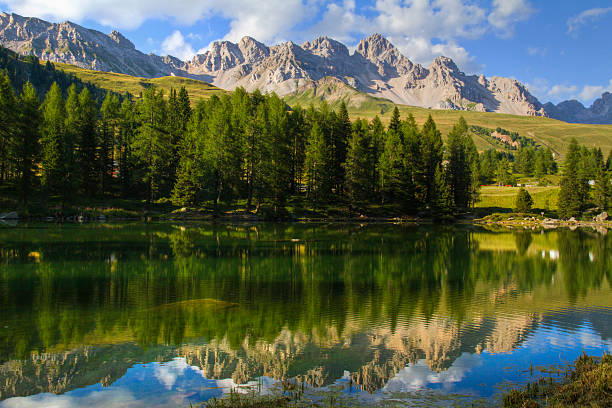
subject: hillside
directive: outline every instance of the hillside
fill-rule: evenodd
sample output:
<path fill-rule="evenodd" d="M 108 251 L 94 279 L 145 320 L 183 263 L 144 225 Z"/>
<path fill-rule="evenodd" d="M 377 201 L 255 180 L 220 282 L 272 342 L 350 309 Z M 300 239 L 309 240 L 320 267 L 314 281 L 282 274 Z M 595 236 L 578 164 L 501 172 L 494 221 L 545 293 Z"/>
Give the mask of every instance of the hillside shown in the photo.
<path fill-rule="evenodd" d="M 469 124 L 493 129 L 500 127 L 530 138 L 562 155 L 565 151 L 571 139 L 576 138 L 580 143 L 590 147 L 601 147 L 606 154 L 612 149 L 612 125 L 572 124 L 549 118 L 482 112 L 431 109 L 402 105 L 397 105 L 403 118 L 411 113 L 419 124 L 423 124 L 430 114 L 445 136 L 462 115 Z M 388 100 L 364 94 L 336 79 L 328 77 L 321 81 L 318 86 L 305 86 L 292 93 L 285 96 L 286 102 L 292 106 L 299 104 L 305 107 L 311 103 L 318 105 L 325 99 L 332 107 L 337 107 L 344 99 L 353 118 L 360 117 L 370 119 L 378 115 L 385 124 L 390 120 L 394 104 Z M 88 70 L 71 65 L 56 63 L 57 69 L 72 74 L 84 82 L 88 82 L 98 87 L 120 93 L 128 92 L 137 95 L 149 86 L 154 85 L 166 91 L 184 86 L 187 90 L 193 103 L 200 98 L 208 98 L 212 95 L 227 92 L 208 83 L 194 79 L 172 76 L 152 79 L 135 77 L 127 75 Z M 500 149 L 499 145 L 494 143 L 492 139 L 474 134 L 474 141 L 480 150 L 491 148 Z"/>
<path fill-rule="evenodd" d="M 228 92 L 202 81 L 183 77 L 171 76 L 156 78 L 143 78 L 122 74 L 89 70 L 68 64 L 59 63 L 55 63 L 55 68 L 74 75 L 81 80 L 95 85 L 95 86 L 123 94 L 127 92 L 136 96 L 152 85 L 164 90 L 167 94 L 171 88 L 177 89 L 184 86 L 187 90 L 193 104 L 200 98 L 208 98 L 214 94 L 222 94 Z"/>

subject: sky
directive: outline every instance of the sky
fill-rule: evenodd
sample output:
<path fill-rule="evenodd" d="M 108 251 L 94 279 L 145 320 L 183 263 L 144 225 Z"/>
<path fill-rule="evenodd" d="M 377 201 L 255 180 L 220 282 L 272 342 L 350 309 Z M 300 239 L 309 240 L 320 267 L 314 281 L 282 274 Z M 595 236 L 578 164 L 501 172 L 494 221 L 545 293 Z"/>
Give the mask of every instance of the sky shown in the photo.
<path fill-rule="evenodd" d="M 364 37 L 373 33 L 382 33 L 411 60 L 426 65 L 439 55 L 450 56 L 465 73 L 512 77 L 524 83 L 541 102 L 576 99 L 588 106 L 605 91 L 612 92 L 612 0 L 340 0 L 334 1 L 310 0 L 0 0 L 0 9 L 26 16 L 33 16 L 55 22 L 70 21 L 107 33 L 114 29 L 121 32 L 145 53 L 170 54 L 185 60 L 205 51 L 214 40 L 228 40 L 236 42 L 246 34 L 270 46 L 290 40 L 298 44 L 325 35 L 344 43 L 351 49 Z"/>

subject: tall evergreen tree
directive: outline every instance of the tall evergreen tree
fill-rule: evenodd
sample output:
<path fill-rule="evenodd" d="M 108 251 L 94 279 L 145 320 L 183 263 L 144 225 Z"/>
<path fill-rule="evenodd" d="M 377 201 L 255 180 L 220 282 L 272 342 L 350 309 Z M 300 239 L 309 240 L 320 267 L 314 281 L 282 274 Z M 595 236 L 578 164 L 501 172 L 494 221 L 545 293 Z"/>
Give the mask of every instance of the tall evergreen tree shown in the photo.
<path fill-rule="evenodd" d="M 80 170 L 81 190 L 88 196 L 94 196 L 99 189 L 100 183 L 99 171 L 100 165 L 98 161 L 98 146 L 97 123 L 98 115 L 97 104 L 92 98 L 88 89 L 84 88 L 78 96 L 78 130 L 76 142 L 78 148 L 77 163 Z M 105 145 L 102 152 L 106 156 L 110 155 L 107 150 L 113 148 Z M 106 164 L 106 160 L 101 162 Z"/>
<path fill-rule="evenodd" d="M 65 172 L 65 179 L 63 186 L 66 192 L 72 192 L 81 185 L 82 181 L 87 175 L 82 174 L 82 169 L 79 168 L 81 163 L 80 154 L 84 146 L 80 146 L 83 133 L 82 115 L 79 102 L 79 95 L 77 89 L 76 84 L 72 84 L 68 89 L 68 93 L 65 102 L 65 128 L 63 148 L 63 156 Z M 88 165 L 95 164 L 95 157 L 93 162 L 89 161 Z"/>
<path fill-rule="evenodd" d="M 333 186 L 338 194 L 342 194 L 345 188 L 344 184 L 345 180 L 345 169 L 344 164 L 347 158 L 347 154 L 349 142 L 352 136 L 352 125 L 345 102 L 342 100 L 332 131 L 332 142 L 330 146 L 332 155 L 331 160 L 331 173 Z"/>
<path fill-rule="evenodd" d="M 264 140 L 266 155 L 264 170 L 266 180 L 265 185 L 267 186 L 276 214 L 284 207 L 291 182 L 291 143 L 287 111 L 285 102 L 276 95 L 272 95 L 267 98 L 266 105 L 268 111 L 267 118 L 267 125 Z"/>
<path fill-rule="evenodd" d="M 64 152 L 65 138 L 65 106 L 61 91 L 58 85 L 54 83 L 47 94 L 42 108 L 43 112 L 42 133 L 41 141 L 42 149 L 41 167 L 42 179 L 42 183 L 47 192 L 54 194 L 61 194 L 66 192 L 65 185 L 67 180 L 66 173 Z"/>
<path fill-rule="evenodd" d="M 10 147 L 13 141 L 14 133 L 17 117 L 16 118 L 17 109 L 14 92 L 7 74 L 0 72 L 0 184 L 7 180 L 10 166 Z"/>
<path fill-rule="evenodd" d="M 604 210 L 608 210 L 610 207 L 610 202 L 612 198 L 612 189 L 610 185 L 611 181 L 610 173 L 607 169 L 606 165 L 602 161 L 597 177 L 595 181 L 594 194 L 594 199 L 595 203 L 600 209 Z"/>
<path fill-rule="evenodd" d="M 389 203 L 394 202 L 399 204 L 404 208 L 410 200 L 411 188 L 411 183 L 408 163 L 406 159 L 406 147 L 403 142 L 399 132 L 392 131 L 388 133 L 379 162 L 378 169 L 380 176 L 380 188 L 384 203 Z"/>
<path fill-rule="evenodd" d="M 36 169 L 36 165 L 39 159 L 40 147 L 40 124 L 41 120 L 40 107 L 40 100 L 34 88 L 31 83 L 27 82 L 24 86 L 18 101 L 19 111 L 19 117 L 16 136 L 15 134 L 14 150 L 14 160 L 17 166 L 19 181 L 19 189 L 22 207 L 27 214 L 28 209 L 29 198 L 34 189 L 34 182 Z"/>
<path fill-rule="evenodd" d="M 134 195 L 134 190 L 133 175 L 136 161 L 132 153 L 132 149 L 138 124 L 138 118 L 136 112 L 135 106 L 129 98 L 125 98 L 122 103 L 119 112 L 118 130 L 116 143 L 118 159 L 118 171 L 120 191 L 125 198 Z"/>
<path fill-rule="evenodd" d="M 101 117 L 100 122 L 99 147 L 99 165 L 101 188 L 102 194 L 111 192 L 112 183 L 116 170 L 120 168 L 120 157 L 121 153 L 120 136 L 120 114 L 121 106 L 118 96 L 109 92 L 106 96 L 102 104 L 100 111 Z M 119 154 L 119 160 L 116 160 L 116 154 Z M 118 161 L 117 169 L 114 164 Z"/>
<path fill-rule="evenodd" d="M 310 131 L 306 148 L 305 167 L 306 178 L 308 185 L 308 196 L 311 201 L 318 204 L 326 200 L 330 191 L 330 180 L 328 172 L 329 167 L 330 155 L 328 147 L 322 130 L 318 122 L 315 121 Z"/>
<path fill-rule="evenodd" d="M 302 183 L 302 177 L 304 170 L 304 166 L 306 147 L 306 143 L 308 132 L 308 125 L 305 116 L 305 112 L 299 105 L 294 107 L 290 113 L 289 120 L 289 128 L 291 144 L 292 182 L 291 187 L 291 191 L 294 195 L 297 191 L 297 187 Z"/>
<path fill-rule="evenodd" d="M 140 125 L 136 133 L 133 145 L 134 153 L 140 162 L 142 169 L 142 179 L 146 187 L 147 206 L 157 198 L 164 195 L 165 179 L 167 166 L 171 152 L 171 139 L 166 127 L 166 105 L 163 96 L 163 91 L 158 92 L 155 86 L 147 89 L 138 105 L 138 112 Z"/>
<path fill-rule="evenodd" d="M 558 201 L 558 212 L 560 217 L 565 218 L 579 216 L 585 205 L 588 195 L 589 190 L 588 179 L 582 163 L 581 149 L 576 140 L 574 138 L 569 145 L 565 160 L 563 177 L 560 184 L 560 191 Z"/>
<path fill-rule="evenodd" d="M 401 120 L 399 110 L 395 105 L 392 115 L 388 129 L 389 132 L 399 132 L 400 130 L 401 124 Z"/>
<path fill-rule="evenodd" d="M 415 184 L 417 196 L 423 206 L 434 201 L 434 190 L 436 187 L 436 172 L 442 161 L 443 145 L 440 131 L 437 128 L 435 123 L 430 115 L 423 126 L 419 149 L 420 158 L 417 159 L 415 177 L 416 182 Z"/>
<path fill-rule="evenodd" d="M 373 197 L 374 187 L 371 168 L 375 163 L 375 157 L 371 132 L 367 121 L 363 120 L 357 120 L 353 126 L 353 134 L 350 143 L 346 163 L 346 170 L 347 184 L 349 195 L 353 202 L 360 202 L 371 201 Z"/>
<path fill-rule="evenodd" d="M 452 214 L 454 206 L 452 192 L 449 184 L 448 175 L 441 163 L 437 165 L 434 174 L 434 180 L 431 195 L 430 208 L 433 215 L 437 217 L 442 216 L 447 216 Z"/>
<path fill-rule="evenodd" d="M 452 129 L 448 135 L 447 145 L 448 163 L 447 169 L 448 173 L 450 190 L 456 207 L 462 209 L 468 208 L 471 201 L 472 187 L 473 183 L 472 176 L 472 164 L 470 156 L 468 139 L 470 139 L 468 131 L 468 126 L 462 116 L 458 122 Z"/>

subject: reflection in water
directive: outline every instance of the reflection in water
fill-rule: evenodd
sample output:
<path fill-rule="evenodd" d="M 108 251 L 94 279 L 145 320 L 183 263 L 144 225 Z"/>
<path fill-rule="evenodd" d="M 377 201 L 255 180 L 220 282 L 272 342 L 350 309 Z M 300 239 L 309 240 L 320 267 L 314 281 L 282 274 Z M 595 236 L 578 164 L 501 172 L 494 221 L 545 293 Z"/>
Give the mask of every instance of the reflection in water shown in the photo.
<path fill-rule="evenodd" d="M 493 232 L 479 228 L 413 227 L 390 225 L 174 225 L 112 224 L 58 227 L 49 225 L 0 229 L 0 399 L 6 406 L 29 403 L 43 405 L 57 393 L 75 403 L 100 397 L 101 405 L 120 395 L 151 405 L 202 400 L 222 393 L 218 386 L 294 378 L 315 387 L 327 387 L 342 382 L 367 393 L 415 391 L 427 387 L 491 396 L 497 383 L 515 377 L 506 366 L 559 363 L 559 350 L 577 353 L 584 349 L 599 351 L 612 344 L 611 313 L 612 237 L 584 230 Z M 156 389 L 145 395 L 133 390 Z M 214 391 L 200 391 L 206 383 Z M 28 400 L 11 398 L 32 395 Z M 570 334 L 574 344 L 565 342 Z"/>

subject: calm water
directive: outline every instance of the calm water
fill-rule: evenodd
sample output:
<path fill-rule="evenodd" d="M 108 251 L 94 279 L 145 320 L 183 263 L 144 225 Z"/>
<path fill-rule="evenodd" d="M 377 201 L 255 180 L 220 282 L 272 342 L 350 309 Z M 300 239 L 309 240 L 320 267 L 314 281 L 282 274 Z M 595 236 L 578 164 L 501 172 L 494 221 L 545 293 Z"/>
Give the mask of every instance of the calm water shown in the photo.
<path fill-rule="evenodd" d="M 612 235 L 591 230 L 523 231 L 490 231 L 477 227 L 447 227 L 383 225 L 194 225 L 150 224 L 0 225 L 0 407 L 128 407 L 185 406 L 219 396 L 240 385 L 256 384 L 262 392 L 274 392 L 283 378 L 306 382 L 308 393 L 319 399 L 333 394 L 365 404 L 392 398 L 410 402 L 423 397 L 444 405 L 458 394 L 494 403 L 507 384 L 526 381 L 531 374 L 529 367 L 563 364 L 584 351 L 596 355 L 612 348 Z"/>

